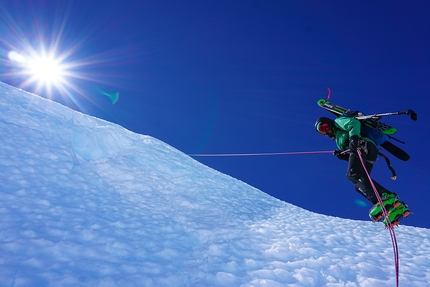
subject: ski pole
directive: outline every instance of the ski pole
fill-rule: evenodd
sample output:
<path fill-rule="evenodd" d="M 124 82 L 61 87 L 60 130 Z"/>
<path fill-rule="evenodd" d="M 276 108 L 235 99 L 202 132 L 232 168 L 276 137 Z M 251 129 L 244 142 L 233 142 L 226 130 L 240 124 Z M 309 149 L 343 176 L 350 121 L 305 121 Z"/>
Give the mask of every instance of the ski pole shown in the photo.
<path fill-rule="evenodd" d="M 377 120 L 383 116 L 398 115 L 400 115 L 405 114 L 410 115 L 411 119 L 415 121 L 417 120 L 417 114 L 412 110 L 406 110 L 404 111 L 392 112 L 375 114 L 371 115 L 367 115 L 355 117 L 356 119 L 361 120 L 369 119 L 373 119 Z"/>

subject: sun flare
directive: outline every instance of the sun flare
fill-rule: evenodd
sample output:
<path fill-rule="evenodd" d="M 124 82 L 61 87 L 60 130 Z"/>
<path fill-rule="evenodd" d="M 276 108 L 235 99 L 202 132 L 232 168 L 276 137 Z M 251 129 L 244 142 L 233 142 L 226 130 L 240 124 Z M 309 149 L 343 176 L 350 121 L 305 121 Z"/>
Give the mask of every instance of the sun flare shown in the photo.
<path fill-rule="evenodd" d="M 96 30 L 89 30 L 88 34 L 81 34 L 77 37 L 73 31 L 74 23 L 69 21 L 71 4 L 59 4 L 57 11 L 49 25 L 45 25 L 45 20 L 34 15 L 29 16 L 31 26 L 21 25 L 17 23 L 12 15 L 8 13 L 6 8 L 0 2 L 0 9 L 3 13 L 0 22 L 6 28 L 0 39 L 0 76 L 2 80 L 39 95 L 53 99 L 58 99 L 82 108 L 82 102 L 88 101 L 95 102 L 92 95 L 84 90 L 85 85 L 112 86 L 119 82 L 120 74 L 115 71 L 115 67 L 122 65 L 121 61 L 127 58 L 131 55 L 124 56 L 123 49 L 112 48 L 95 54 L 92 39 Z"/>
<path fill-rule="evenodd" d="M 64 92 L 66 86 L 70 86 L 68 76 L 73 78 L 74 74 L 68 69 L 72 66 L 63 63 L 64 57 L 59 57 L 55 55 L 55 51 L 46 52 L 46 48 L 39 52 L 32 47 L 28 47 L 26 54 L 15 51 L 11 51 L 7 54 L 10 61 L 10 65 L 15 67 L 15 75 L 26 79 L 22 83 L 23 88 L 34 86 L 36 93 L 47 93 L 50 98 L 54 88 L 59 92 Z"/>

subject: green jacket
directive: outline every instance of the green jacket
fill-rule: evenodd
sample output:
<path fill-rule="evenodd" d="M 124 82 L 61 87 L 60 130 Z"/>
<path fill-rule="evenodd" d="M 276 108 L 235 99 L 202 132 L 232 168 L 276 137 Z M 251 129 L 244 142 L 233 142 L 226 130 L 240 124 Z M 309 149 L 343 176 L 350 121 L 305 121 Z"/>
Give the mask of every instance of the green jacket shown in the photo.
<path fill-rule="evenodd" d="M 342 151 L 349 149 L 349 138 L 355 135 L 361 137 L 361 123 L 357 119 L 350 117 L 339 117 L 334 120 L 334 127 L 335 139 L 337 147 Z M 371 142 L 375 144 L 374 141 L 367 137 L 362 137 L 367 141 Z"/>

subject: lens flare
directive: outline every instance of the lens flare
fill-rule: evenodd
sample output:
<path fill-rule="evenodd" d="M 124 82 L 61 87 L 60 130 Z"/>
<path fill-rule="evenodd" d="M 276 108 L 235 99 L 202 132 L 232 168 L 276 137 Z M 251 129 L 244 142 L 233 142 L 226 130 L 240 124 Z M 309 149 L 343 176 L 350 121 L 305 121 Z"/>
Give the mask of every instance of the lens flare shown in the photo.
<path fill-rule="evenodd" d="M 117 102 L 119 98 L 119 92 L 113 93 L 111 94 L 104 92 L 101 93 L 106 96 L 111 100 L 112 104 L 118 103 Z"/>
<path fill-rule="evenodd" d="M 356 199 L 355 202 L 356 205 L 360 207 L 364 207 L 363 208 L 367 207 L 367 203 L 364 201 L 360 199 Z"/>
<path fill-rule="evenodd" d="M 15 51 L 10 51 L 8 54 L 8 58 L 12 61 L 19 63 L 24 63 L 25 61 L 25 57 L 17 52 Z"/>

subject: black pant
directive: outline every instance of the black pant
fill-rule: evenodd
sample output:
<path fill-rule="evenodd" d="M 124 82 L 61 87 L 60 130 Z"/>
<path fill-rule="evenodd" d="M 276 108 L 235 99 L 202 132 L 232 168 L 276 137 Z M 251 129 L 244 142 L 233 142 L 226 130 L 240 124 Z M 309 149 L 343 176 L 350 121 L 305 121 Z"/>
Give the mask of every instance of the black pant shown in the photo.
<path fill-rule="evenodd" d="M 358 155 L 351 152 L 348 161 L 347 178 L 354 184 L 355 190 L 361 194 L 367 199 L 375 205 L 378 201 L 378 200 L 372 187 L 368 177 L 365 171 Z M 378 150 L 376 146 L 371 142 L 367 142 L 366 153 L 360 150 L 362 158 L 365 163 L 366 168 L 369 174 L 372 172 L 373 164 L 376 160 L 378 155 Z M 386 189 L 378 183 L 376 181 L 372 180 L 380 196 L 383 193 L 392 193 Z"/>

